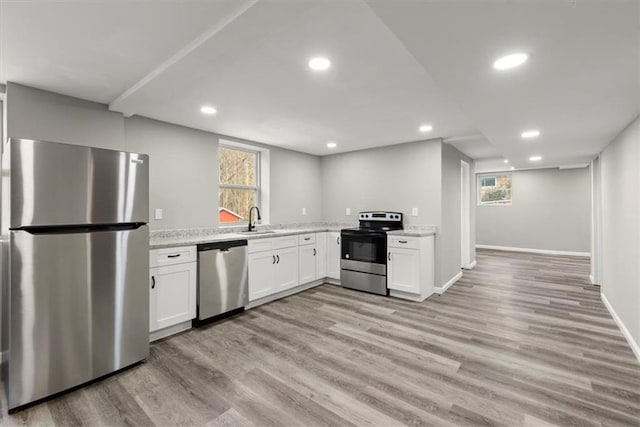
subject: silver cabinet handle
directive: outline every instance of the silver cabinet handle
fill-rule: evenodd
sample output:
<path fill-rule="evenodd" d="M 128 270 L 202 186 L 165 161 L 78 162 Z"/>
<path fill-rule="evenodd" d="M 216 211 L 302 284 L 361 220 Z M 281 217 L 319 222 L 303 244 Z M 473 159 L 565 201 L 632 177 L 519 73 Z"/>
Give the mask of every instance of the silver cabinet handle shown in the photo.
<path fill-rule="evenodd" d="M 400 240 L 397 242 L 404 244 L 408 243 L 407 242 L 406 240 Z"/>
<path fill-rule="evenodd" d="M 277 259 L 277 262 L 275 263 L 279 264 L 280 260 L 279 255 L 276 255 Z"/>
<path fill-rule="evenodd" d="M 309 241 L 310 239 L 310 237 L 308 237 L 304 238 L 305 241 Z"/>
<path fill-rule="evenodd" d="M 152 276 L 152 284 L 151 288 L 154 289 L 156 284 L 155 276 Z"/>
<path fill-rule="evenodd" d="M 391 261 L 391 252 L 389 252 L 388 255 L 388 261 Z"/>
<path fill-rule="evenodd" d="M 314 248 L 313 251 L 313 256 L 316 256 L 316 248 Z"/>
<path fill-rule="evenodd" d="M 337 244 L 340 245 L 340 237 L 337 237 Z"/>
<path fill-rule="evenodd" d="M 276 262 L 276 257 L 277 256 L 273 255 L 272 254 L 273 260 L 272 264 L 275 264 Z"/>
<path fill-rule="evenodd" d="M 180 254 L 175 254 L 171 255 L 167 255 L 168 258 L 175 258 L 180 257 Z"/>

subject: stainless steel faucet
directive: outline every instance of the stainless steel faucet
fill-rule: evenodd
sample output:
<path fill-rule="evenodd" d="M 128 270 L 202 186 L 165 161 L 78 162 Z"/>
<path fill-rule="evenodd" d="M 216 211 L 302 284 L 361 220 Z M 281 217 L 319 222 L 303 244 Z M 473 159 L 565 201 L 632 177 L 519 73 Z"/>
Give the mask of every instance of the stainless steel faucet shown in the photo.
<path fill-rule="evenodd" d="M 252 211 L 255 209 L 257 213 L 257 220 L 261 220 L 260 212 L 258 206 L 254 206 L 250 208 L 249 213 L 249 218 L 248 231 L 251 232 L 255 227 L 255 223 L 252 224 Z"/>

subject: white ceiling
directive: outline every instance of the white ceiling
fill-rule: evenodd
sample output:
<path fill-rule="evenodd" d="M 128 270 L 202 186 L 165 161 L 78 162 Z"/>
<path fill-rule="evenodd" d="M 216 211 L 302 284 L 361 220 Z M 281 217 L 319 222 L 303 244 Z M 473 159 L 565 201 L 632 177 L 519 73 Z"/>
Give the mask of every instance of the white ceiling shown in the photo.
<path fill-rule="evenodd" d="M 269 0 L 163 1 L 19 2 L 0 0 L 0 82 L 11 81 L 108 104 L 111 109 L 320 155 L 441 136 L 474 159 L 504 155 L 517 167 L 529 167 L 529 155 L 542 154 L 544 166 L 588 161 L 639 113 L 638 50 L 638 2 L 528 1 L 399 2 L 391 0 L 301 0 L 295 1 Z M 494 58 L 514 50 L 524 50 L 532 56 L 522 68 L 501 74 L 490 68 Z M 309 57 L 320 54 L 331 58 L 332 68 L 324 73 L 314 73 L 306 67 Z M 517 135 L 528 127 L 539 127 L 544 134 L 534 142 L 524 143 Z M 216 116 L 203 116 L 198 109 L 205 103 L 218 108 Z M 417 128 L 427 122 L 435 128 L 430 134 L 421 134 Z M 327 141 L 338 142 L 338 149 L 327 150 Z"/>

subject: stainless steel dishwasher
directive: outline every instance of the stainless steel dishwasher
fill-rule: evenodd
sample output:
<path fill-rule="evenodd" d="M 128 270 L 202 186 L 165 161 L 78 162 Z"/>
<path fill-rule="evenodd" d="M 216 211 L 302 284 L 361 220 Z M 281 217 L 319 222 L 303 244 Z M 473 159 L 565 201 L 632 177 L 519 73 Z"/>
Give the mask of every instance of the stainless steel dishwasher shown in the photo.
<path fill-rule="evenodd" d="M 220 317 L 224 314 L 242 311 L 248 302 L 248 274 L 247 251 L 247 240 L 230 241 L 197 245 L 198 261 L 198 283 L 197 306 L 197 316 L 193 323 L 197 326 Z"/>

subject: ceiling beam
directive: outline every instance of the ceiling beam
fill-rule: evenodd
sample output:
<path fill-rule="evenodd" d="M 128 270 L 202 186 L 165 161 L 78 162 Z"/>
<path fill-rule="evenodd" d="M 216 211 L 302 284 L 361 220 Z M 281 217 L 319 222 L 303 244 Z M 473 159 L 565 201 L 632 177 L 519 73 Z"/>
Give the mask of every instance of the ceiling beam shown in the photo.
<path fill-rule="evenodd" d="M 109 110 L 122 112 L 127 118 L 136 113 L 135 109 L 125 105 L 127 99 L 156 78 L 172 66 L 180 61 L 214 36 L 256 4 L 260 0 L 245 0 L 239 3 L 239 7 L 219 20 L 213 25 L 199 35 L 156 67 L 117 97 L 109 104 Z"/>

